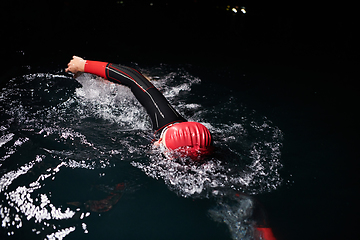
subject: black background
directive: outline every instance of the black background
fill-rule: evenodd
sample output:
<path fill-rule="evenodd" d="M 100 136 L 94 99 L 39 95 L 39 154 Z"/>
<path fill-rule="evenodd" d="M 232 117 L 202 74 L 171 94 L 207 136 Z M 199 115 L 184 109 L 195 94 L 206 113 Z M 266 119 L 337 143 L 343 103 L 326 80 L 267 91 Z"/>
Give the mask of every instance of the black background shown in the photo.
<path fill-rule="evenodd" d="M 0 75 L 2 85 L 13 77 L 33 72 L 64 69 L 71 56 L 76 55 L 89 59 L 123 63 L 134 62 L 144 65 L 164 63 L 177 64 L 192 64 L 203 81 L 215 81 L 220 73 L 227 77 L 220 80 L 225 84 L 241 86 L 247 93 L 259 97 L 257 102 L 247 104 L 264 114 L 283 130 L 285 139 L 282 159 L 286 169 L 295 169 L 299 173 L 288 181 L 295 182 L 280 191 L 259 197 L 269 213 L 275 235 L 280 239 L 354 239 L 359 211 L 355 205 L 358 187 L 358 125 L 357 121 L 358 99 L 357 69 L 359 63 L 355 7 L 342 2 L 338 4 L 308 1 L 283 3 L 256 1 L 175 0 L 131 1 L 80 1 L 9 1 L 1 3 L 2 69 Z M 226 10 L 226 6 L 246 6 L 247 14 L 236 14 Z M 244 72 L 253 77 L 251 81 L 237 81 Z M 315 151 L 319 156 L 307 156 Z M 285 170 L 284 176 L 293 171 Z M 322 160 L 309 161 L 314 158 Z"/>

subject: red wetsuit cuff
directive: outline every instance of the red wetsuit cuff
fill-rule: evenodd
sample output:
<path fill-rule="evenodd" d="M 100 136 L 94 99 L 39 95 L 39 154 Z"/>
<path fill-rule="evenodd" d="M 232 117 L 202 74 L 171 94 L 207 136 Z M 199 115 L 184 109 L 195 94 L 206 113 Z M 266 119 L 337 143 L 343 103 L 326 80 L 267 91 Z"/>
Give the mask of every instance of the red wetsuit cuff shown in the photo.
<path fill-rule="evenodd" d="M 276 240 L 276 238 L 275 238 L 271 229 L 271 228 L 260 227 L 256 227 L 257 231 L 259 231 L 261 238 L 261 239 L 268 240 Z"/>
<path fill-rule="evenodd" d="M 94 74 L 104 78 L 107 79 L 106 76 L 105 72 L 107 64 L 108 64 L 107 62 L 103 62 L 95 61 L 86 60 L 84 68 L 84 72 Z"/>

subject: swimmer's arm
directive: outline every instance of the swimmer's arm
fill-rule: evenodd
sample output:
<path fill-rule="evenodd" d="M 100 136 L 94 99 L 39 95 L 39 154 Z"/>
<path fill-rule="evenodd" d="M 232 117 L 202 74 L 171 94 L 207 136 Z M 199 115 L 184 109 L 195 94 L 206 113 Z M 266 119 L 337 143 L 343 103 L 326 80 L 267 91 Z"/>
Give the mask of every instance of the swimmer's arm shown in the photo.
<path fill-rule="evenodd" d="M 68 68 L 64 71 L 68 72 L 72 72 L 74 74 L 74 78 L 76 78 L 84 72 L 94 74 L 101 77 L 105 79 L 107 79 L 106 72 L 106 67 L 109 63 L 105 62 L 85 60 L 81 57 L 73 56 L 73 58 L 68 64 Z M 149 81 L 153 80 L 151 78 L 145 75 L 142 75 Z"/>
<path fill-rule="evenodd" d="M 78 77 L 81 73 L 85 72 L 97 75 L 103 78 L 107 79 L 105 72 L 106 67 L 108 63 L 106 62 L 102 62 L 85 60 L 82 58 L 73 55 L 73 59 L 68 63 L 68 68 L 64 71 L 68 72 L 72 72 L 74 74 L 74 78 Z"/>

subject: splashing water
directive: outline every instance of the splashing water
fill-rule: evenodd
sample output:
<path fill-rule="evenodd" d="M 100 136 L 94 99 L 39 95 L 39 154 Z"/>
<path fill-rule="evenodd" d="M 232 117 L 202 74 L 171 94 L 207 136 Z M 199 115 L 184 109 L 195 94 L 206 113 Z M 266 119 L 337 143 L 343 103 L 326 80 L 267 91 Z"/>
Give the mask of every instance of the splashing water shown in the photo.
<path fill-rule="evenodd" d="M 231 200 L 227 199 L 223 199 L 219 200 L 217 206 L 209 210 L 209 215 L 216 221 L 221 223 L 222 222 L 226 223 L 234 240 L 249 240 L 254 239 L 253 228 L 253 212 L 254 204 L 253 200 L 249 197 L 238 197 L 236 198 L 231 198 Z"/>
<path fill-rule="evenodd" d="M 170 101 L 188 120 L 202 122 L 212 133 L 216 151 L 211 158 L 200 164 L 192 164 L 182 159 L 175 161 L 163 157 L 162 151 L 153 151 L 145 162 L 134 161 L 130 164 L 143 170 L 147 175 L 157 179 L 163 179 L 170 189 L 184 197 L 206 197 L 226 194 L 229 189 L 254 194 L 271 191 L 281 184 L 282 180 L 278 172 L 283 165 L 279 162 L 281 154 L 280 149 L 282 145 L 282 132 L 265 117 L 258 116 L 255 111 L 250 111 L 241 105 L 237 107 L 235 96 L 230 96 L 219 102 L 210 109 L 204 109 L 201 104 L 189 101 L 186 97 L 191 86 L 201 84 L 201 79 L 189 79 L 166 90 L 164 94 Z M 171 78 L 157 84 L 158 89 L 166 88 L 175 84 Z M 218 118 L 223 115 L 227 116 L 222 122 Z"/>
<path fill-rule="evenodd" d="M 257 194 L 274 190 L 281 184 L 282 180 L 279 172 L 282 166 L 280 160 L 282 141 L 282 132 L 271 121 L 242 105 L 233 93 L 223 97 L 210 107 L 204 107 L 202 102 L 211 99 L 215 86 L 202 84 L 202 80 L 190 74 L 182 68 L 174 68 L 163 65 L 156 68 L 141 69 L 163 93 L 172 105 L 189 120 L 201 122 L 212 132 L 215 150 L 213 155 L 201 163 L 192 163 L 185 159 L 168 159 L 160 150 L 151 148 L 153 133 L 145 111 L 128 88 L 111 83 L 89 74 L 84 74 L 75 81 L 69 76 L 62 73 L 40 73 L 27 75 L 12 79 L 2 90 L 0 97 L 0 106 L 2 114 L 0 121 L 0 188 L 1 200 L 0 205 L 1 227 L 8 236 L 16 235 L 26 226 L 31 229 L 31 233 L 44 239 L 62 239 L 73 232 L 81 231 L 85 234 L 89 234 L 87 219 L 93 217 L 91 213 L 83 209 L 73 209 L 65 205 L 66 201 L 58 198 L 60 186 L 68 184 L 67 191 L 77 191 L 76 186 L 71 187 L 71 179 L 75 180 L 76 175 L 66 178 L 62 177 L 64 173 L 86 170 L 88 175 L 94 173 L 101 177 L 105 170 L 120 166 L 124 169 L 121 174 L 127 175 L 129 181 L 136 181 L 138 174 L 144 174 L 152 178 L 164 181 L 170 190 L 183 197 L 190 198 L 222 198 L 230 192 L 244 192 L 250 194 Z M 127 173 L 140 169 L 136 176 Z M 246 209 L 246 206 L 236 204 L 237 209 Z M 193 89 L 201 87 L 201 94 Z M 220 218 L 221 212 L 218 210 L 216 219 Z"/>

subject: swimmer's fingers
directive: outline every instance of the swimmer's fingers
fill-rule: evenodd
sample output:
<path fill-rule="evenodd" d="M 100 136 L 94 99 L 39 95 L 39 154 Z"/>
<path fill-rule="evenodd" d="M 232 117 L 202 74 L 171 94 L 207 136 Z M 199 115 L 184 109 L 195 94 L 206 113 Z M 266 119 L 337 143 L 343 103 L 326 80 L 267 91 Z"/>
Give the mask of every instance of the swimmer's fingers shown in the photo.
<path fill-rule="evenodd" d="M 74 55 L 72 61 L 71 59 L 67 66 L 69 67 L 64 70 L 67 72 L 71 72 L 73 73 L 75 78 L 79 76 L 84 70 L 85 60 L 79 57 L 75 56 Z"/>
<path fill-rule="evenodd" d="M 83 72 L 77 71 L 73 71 L 70 66 L 69 68 L 65 69 L 65 72 L 70 72 L 74 74 L 73 77 L 76 78 L 80 76 Z"/>
<path fill-rule="evenodd" d="M 70 62 L 69 65 L 68 63 L 69 67 L 65 69 L 65 72 L 70 72 L 74 74 L 73 77 L 76 78 L 82 74 L 82 72 L 76 71 L 73 66 L 71 66 Z"/>
<path fill-rule="evenodd" d="M 65 72 L 71 72 L 70 66 L 68 64 L 68 68 L 65 69 Z"/>
<path fill-rule="evenodd" d="M 70 62 L 66 65 L 68 66 L 65 71 L 68 72 L 76 73 L 75 70 L 75 66 L 74 59 L 70 60 Z"/>

